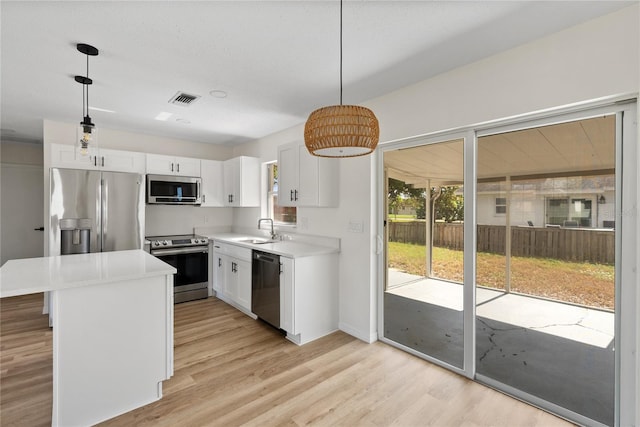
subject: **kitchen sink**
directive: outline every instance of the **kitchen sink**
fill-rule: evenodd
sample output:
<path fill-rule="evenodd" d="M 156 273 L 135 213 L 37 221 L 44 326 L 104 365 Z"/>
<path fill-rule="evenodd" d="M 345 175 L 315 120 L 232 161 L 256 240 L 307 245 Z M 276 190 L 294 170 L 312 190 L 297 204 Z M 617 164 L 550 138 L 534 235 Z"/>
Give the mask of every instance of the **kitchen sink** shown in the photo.
<path fill-rule="evenodd" d="M 255 238 L 251 239 L 239 240 L 240 243 L 259 244 L 275 243 L 279 241 L 275 240 L 265 239 L 258 238 Z"/>

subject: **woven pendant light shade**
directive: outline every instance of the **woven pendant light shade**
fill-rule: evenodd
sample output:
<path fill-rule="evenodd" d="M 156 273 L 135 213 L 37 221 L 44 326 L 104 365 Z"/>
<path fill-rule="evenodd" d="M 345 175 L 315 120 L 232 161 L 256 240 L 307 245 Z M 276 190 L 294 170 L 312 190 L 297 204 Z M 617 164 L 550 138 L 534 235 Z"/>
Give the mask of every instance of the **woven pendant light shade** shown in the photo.
<path fill-rule="evenodd" d="M 364 107 L 352 105 L 335 105 L 317 109 L 311 113 L 305 125 L 304 136 L 306 147 L 311 154 L 321 157 L 354 157 L 368 154 L 374 151 L 379 141 L 379 126 L 377 118 L 371 110 Z"/>

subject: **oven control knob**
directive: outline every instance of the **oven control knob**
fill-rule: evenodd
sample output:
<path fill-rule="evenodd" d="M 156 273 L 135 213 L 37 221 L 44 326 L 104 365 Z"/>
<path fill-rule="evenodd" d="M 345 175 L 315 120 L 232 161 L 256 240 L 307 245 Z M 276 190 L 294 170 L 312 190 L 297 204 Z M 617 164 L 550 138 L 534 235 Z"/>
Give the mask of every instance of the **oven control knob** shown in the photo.
<path fill-rule="evenodd" d="M 168 241 L 164 240 L 166 241 L 164 241 L 161 243 L 165 246 L 168 245 Z"/>
<path fill-rule="evenodd" d="M 160 244 L 160 242 L 159 241 L 155 241 L 153 244 L 155 245 L 153 246 L 159 246 Z"/>

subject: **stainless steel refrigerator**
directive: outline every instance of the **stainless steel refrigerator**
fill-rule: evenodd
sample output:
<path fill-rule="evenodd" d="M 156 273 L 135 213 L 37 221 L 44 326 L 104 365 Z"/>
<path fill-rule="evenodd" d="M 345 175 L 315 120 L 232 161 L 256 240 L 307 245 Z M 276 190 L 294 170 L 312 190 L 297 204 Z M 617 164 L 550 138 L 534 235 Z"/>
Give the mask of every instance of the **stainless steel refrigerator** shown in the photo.
<path fill-rule="evenodd" d="M 83 224 L 90 223 L 90 252 L 100 252 L 135 249 L 142 249 L 144 240 L 144 176 L 140 174 L 52 168 L 50 186 L 50 220 L 49 255 L 60 255 L 61 237 L 60 220 L 73 218 L 90 219 Z"/>

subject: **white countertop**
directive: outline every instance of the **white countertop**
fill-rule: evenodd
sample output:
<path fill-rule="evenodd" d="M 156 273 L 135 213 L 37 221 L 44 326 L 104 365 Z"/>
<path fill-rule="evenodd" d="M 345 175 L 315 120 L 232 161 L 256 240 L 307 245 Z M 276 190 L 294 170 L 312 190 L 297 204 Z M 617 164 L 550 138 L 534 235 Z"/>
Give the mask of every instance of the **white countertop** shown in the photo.
<path fill-rule="evenodd" d="M 211 240 L 224 242 L 247 248 L 263 251 L 291 258 L 296 258 L 338 253 L 340 248 L 317 245 L 291 240 L 278 241 L 273 243 L 257 244 L 242 242 L 244 240 L 258 238 L 264 238 L 264 236 L 256 236 L 234 233 L 218 233 L 206 235 Z"/>
<path fill-rule="evenodd" d="M 0 298 L 84 286 L 167 275 L 177 273 L 175 268 L 142 250 L 119 251 L 11 260 L 7 261 L 0 269 Z"/>

